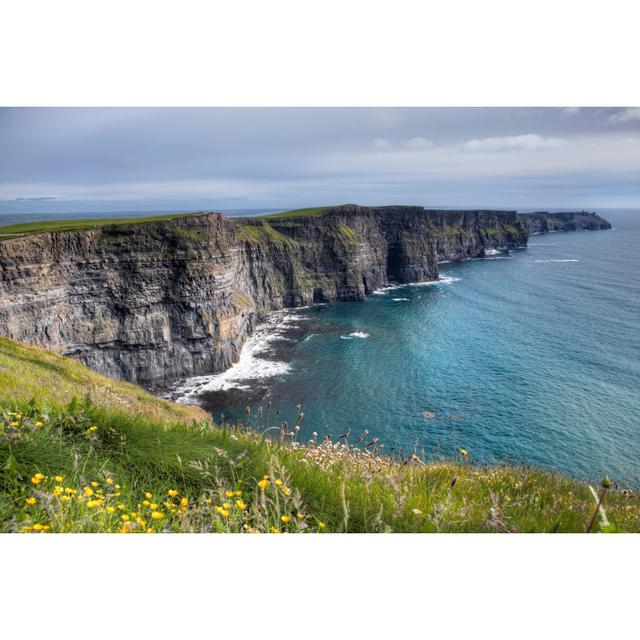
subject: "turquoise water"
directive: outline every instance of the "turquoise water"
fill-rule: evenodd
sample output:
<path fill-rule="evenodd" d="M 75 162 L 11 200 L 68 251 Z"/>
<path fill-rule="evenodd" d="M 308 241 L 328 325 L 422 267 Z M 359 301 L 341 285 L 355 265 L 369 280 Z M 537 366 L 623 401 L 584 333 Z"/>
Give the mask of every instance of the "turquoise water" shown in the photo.
<path fill-rule="evenodd" d="M 251 367 L 242 383 L 247 387 L 205 392 L 201 398 L 206 409 L 239 417 L 248 403 L 254 408 L 270 399 L 278 419 L 294 421 L 295 403 L 303 403 L 302 439 L 311 438 L 311 431 L 336 436 L 351 427 L 353 442 L 363 428 L 381 439 L 387 451 L 394 445 L 411 451 L 415 444 L 426 457 L 449 456 L 463 446 L 476 461 L 528 463 L 556 469 L 582 478 L 597 479 L 605 473 L 619 479 L 640 476 L 640 214 L 605 214 L 615 227 L 610 231 L 557 233 L 530 237 L 530 248 L 494 258 L 442 265 L 443 284 L 424 286 L 405 286 L 369 296 L 366 301 L 313 307 L 294 312 L 284 333 L 259 355 L 268 362 L 285 363 L 289 370 L 251 381 Z"/>

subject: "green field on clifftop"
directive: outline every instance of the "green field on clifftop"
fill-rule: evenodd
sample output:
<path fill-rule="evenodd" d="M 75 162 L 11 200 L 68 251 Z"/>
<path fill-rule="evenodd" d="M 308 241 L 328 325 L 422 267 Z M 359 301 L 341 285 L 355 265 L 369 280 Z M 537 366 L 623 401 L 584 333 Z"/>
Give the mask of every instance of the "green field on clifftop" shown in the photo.
<path fill-rule="evenodd" d="M 120 218 L 105 218 L 77 219 L 42 221 L 0 226 L 0 240 L 7 239 L 48 232 L 57 232 L 87 230 L 112 225 L 124 225 L 144 222 L 165 221 L 199 214 L 186 213 L 184 214 L 168 214 L 142 217 Z"/>
<path fill-rule="evenodd" d="M 298 444 L 294 427 L 280 424 L 266 407 L 249 407 L 243 425 L 214 425 L 200 408 L 176 405 L 154 397 L 134 385 L 110 380 L 67 358 L 0 338 L 0 532 L 545 532 L 584 532 L 596 509 L 588 484 L 536 468 L 476 465 L 464 451 L 456 458 L 426 463 L 414 457 L 402 460 L 376 456 L 368 450 L 331 442 Z M 640 527 L 640 502 L 636 494 L 610 489 L 605 499 L 607 518 L 596 518 L 593 531 L 638 531 Z"/>

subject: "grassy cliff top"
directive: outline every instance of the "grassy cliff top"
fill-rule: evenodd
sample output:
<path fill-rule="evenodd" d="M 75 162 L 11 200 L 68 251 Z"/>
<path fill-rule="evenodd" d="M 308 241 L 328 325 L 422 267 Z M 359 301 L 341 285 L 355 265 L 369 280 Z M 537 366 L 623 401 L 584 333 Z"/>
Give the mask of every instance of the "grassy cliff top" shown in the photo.
<path fill-rule="evenodd" d="M 121 218 L 105 218 L 77 219 L 42 221 L 0 226 L 0 240 L 7 239 L 48 232 L 60 232 L 92 229 L 110 225 L 124 225 L 138 223 L 173 220 L 171 219 L 200 215 L 197 213 L 186 213 L 182 214 L 167 214 L 141 217 Z"/>
<path fill-rule="evenodd" d="M 260 219 L 271 220 L 320 216 L 340 205 L 335 205 L 333 206 L 312 207 L 286 211 L 284 212 L 259 216 Z"/>
<path fill-rule="evenodd" d="M 330 443 L 300 445 L 295 442 L 295 431 L 280 434 L 281 424 L 264 409 L 250 409 L 243 425 L 217 427 L 204 418 L 199 409 L 175 405 L 154 397 L 133 385 L 109 380 L 66 358 L 0 338 L 0 531 L 51 532 L 476 532 L 584 532 L 597 510 L 588 484 L 536 468 L 474 465 L 472 452 L 452 453 L 451 459 L 428 463 L 412 458 L 402 461 L 377 456 L 369 449 Z M 640 501 L 637 495 L 611 489 L 605 497 L 606 518 L 596 516 L 593 531 L 640 531 Z M 271 429 L 277 437 L 271 441 L 259 433 Z"/>

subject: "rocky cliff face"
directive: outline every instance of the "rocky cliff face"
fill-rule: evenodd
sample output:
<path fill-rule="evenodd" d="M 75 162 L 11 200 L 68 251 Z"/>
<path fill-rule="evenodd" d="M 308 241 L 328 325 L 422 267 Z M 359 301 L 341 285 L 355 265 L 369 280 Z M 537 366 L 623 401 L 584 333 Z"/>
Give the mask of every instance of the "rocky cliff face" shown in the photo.
<path fill-rule="evenodd" d="M 543 212 L 537 212 L 529 214 L 520 214 L 519 217 L 526 230 L 529 235 L 558 231 L 602 230 L 611 228 L 611 224 L 603 218 L 594 213 L 584 211 L 578 212 L 559 212 L 555 213 Z"/>
<path fill-rule="evenodd" d="M 223 370 L 234 363 L 260 312 L 324 301 L 363 299 L 365 295 L 392 282 L 403 283 L 438 279 L 438 262 L 483 256 L 486 249 L 508 249 L 525 245 L 527 235 L 515 212 L 477 211 L 426 211 L 419 207 L 390 207 L 368 208 L 349 205 L 333 209 L 320 216 L 261 219 L 227 219 L 218 214 L 205 214 L 159 222 L 107 226 L 86 231 L 50 233 L 0 241 L 0 334 L 71 356 L 103 374 L 151 386 L 165 384 L 178 378 Z"/>

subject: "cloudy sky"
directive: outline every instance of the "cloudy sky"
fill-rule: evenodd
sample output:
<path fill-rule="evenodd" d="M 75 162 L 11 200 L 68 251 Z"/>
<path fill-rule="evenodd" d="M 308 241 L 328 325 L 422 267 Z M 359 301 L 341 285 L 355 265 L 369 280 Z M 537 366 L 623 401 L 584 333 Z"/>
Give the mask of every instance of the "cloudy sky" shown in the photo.
<path fill-rule="evenodd" d="M 640 207 L 640 108 L 453 108 L 365 108 L 177 109 L 26 108 L 0 110 L 0 213 L 286 208 L 352 202 L 364 204 L 418 204 L 430 207 L 569 208 Z"/>

